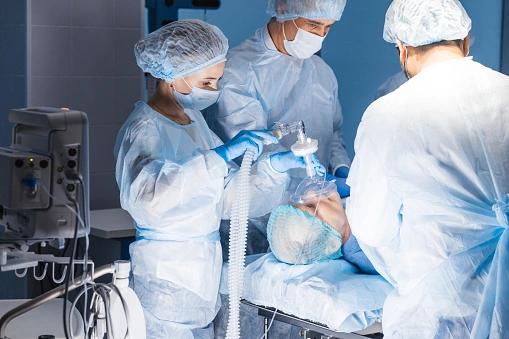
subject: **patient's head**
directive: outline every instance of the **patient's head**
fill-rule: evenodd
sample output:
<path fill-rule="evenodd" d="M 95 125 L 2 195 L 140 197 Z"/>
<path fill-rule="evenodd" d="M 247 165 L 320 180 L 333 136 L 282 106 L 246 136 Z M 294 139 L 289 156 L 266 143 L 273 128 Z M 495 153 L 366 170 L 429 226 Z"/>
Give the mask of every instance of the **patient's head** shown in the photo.
<path fill-rule="evenodd" d="M 328 198 L 319 199 L 307 205 L 279 205 L 272 213 L 268 222 L 267 235 L 272 252 L 280 261 L 290 264 L 305 264 L 336 259 L 342 256 L 341 247 L 350 232 L 345 213 L 339 195 L 336 193 Z"/>

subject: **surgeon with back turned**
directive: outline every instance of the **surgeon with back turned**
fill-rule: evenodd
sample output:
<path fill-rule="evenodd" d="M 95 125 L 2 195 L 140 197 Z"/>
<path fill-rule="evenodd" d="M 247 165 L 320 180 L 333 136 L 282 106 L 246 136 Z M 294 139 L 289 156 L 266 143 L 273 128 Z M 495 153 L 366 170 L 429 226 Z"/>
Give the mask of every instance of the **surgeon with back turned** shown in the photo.
<path fill-rule="evenodd" d="M 338 96 L 338 84 L 332 69 L 318 56 L 314 54 L 320 50 L 323 42 L 332 26 L 341 18 L 346 4 L 346 0 L 268 0 L 267 13 L 272 17 L 268 24 L 255 32 L 254 36 L 246 40 L 228 53 L 225 73 L 220 81 L 222 91 L 217 104 L 207 110 L 207 119 L 210 126 L 223 141 L 228 141 L 242 129 L 254 130 L 271 128 L 274 123 L 290 123 L 302 119 L 306 128 L 305 132 L 308 137 L 318 140 L 318 158 L 330 174 L 337 177 L 336 181 L 341 198 L 349 195 L 349 189 L 345 182 L 348 175 L 350 162 L 345 146 L 342 130 L 343 118 Z M 250 219 L 250 232 L 259 229 L 258 238 L 248 238 L 248 253 L 264 252 L 263 244 L 268 216 L 263 218 Z M 277 150 L 288 150 L 295 141 L 295 136 L 291 135 L 282 139 L 279 145 L 266 148 L 266 151 Z M 288 196 L 292 193 L 305 175 L 304 171 L 291 171 L 292 180 Z"/>
<path fill-rule="evenodd" d="M 116 159 L 116 177 L 120 192 L 121 206 L 131 214 L 137 231 L 136 240 L 130 247 L 132 266 L 131 286 L 141 301 L 147 325 L 147 338 L 177 338 L 181 339 L 202 338 L 214 338 L 212 322 L 220 306 L 218 292 L 222 258 L 218 232 L 220 219 L 229 217 L 238 168 L 232 160 L 249 150 L 253 151 L 255 159 L 259 157 L 265 141 L 277 143 L 277 139 L 266 131 L 242 131 L 225 144 L 209 129 L 199 110 L 213 104 L 219 95 L 217 81 L 222 76 L 228 44 L 226 38 L 218 28 L 198 20 L 181 20 L 169 24 L 151 33 L 137 42 L 134 49 L 137 62 L 141 69 L 159 79 L 157 89 L 147 102 L 139 102 L 119 132 L 114 151 Z M 262 215 L 269 212 L 281 201 L 289 181 L 287 169 L 305 166 L 304 160 L 288 152 L 281 154 L 264 154 L 254 166 L 249 189 L 251 193 L 251 215 Z"/>
<path fill-rule="evenodd" d="M 409 80 L 397 89 L 372 103 L 364 113 L 355 140 L 355 156 L 347 183 L 352 187 L 346 211 L 352 234 L 356 236 L 360 246 L 377 271 L 395 287 L 386 300 L 383 311 L 384 338 L 509 338 L 509 332 L 509 105 L 509 77 L 483 66 L 468 56 L 471 20 L 459 0 L 394 0 L 386 13 L 384 39 L 398 47 L 400 64 Z"/>

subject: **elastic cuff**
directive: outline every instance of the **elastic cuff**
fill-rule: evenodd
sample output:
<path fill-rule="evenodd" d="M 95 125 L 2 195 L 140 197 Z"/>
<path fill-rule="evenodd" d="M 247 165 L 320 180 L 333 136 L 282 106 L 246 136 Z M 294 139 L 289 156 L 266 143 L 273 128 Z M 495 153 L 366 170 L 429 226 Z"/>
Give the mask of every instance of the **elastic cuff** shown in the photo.
<path fill-rule="evenodd" d="M 346 164 L 339 164 L 335 167 L 334 168 L 332 172 L 332 173 L 334 176 L 338 168 L 343 167 L 351 168 L 350 167 L 350 166 Z"/>
<path fill-rule="evenodd" d="M 213 149 L 212 150 L 216 152 L 216 154 L 220 156 L 226 163 L 229 161 L 227 155 L 227 150 L 224 144 Z"/>
<path fill-rule="evenodd" d="M 271 161 L 270 157 L 278 152 L 274 152 L 272 153 L 264 153 L 259 157 L 257 161 L 260 165 L 264 162 L 267 164 L 265 166 L 269 167 L 271 172 L 274 173 L 276 173 L 280 175 L 287 175 L 287 173 L 278 171 L 272 167 Z"/>

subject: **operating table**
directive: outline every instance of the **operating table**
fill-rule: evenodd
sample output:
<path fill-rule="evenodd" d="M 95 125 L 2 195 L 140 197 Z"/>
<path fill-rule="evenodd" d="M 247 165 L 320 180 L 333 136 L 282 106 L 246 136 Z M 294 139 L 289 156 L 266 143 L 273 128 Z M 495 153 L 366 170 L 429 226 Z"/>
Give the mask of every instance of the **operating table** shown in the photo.
<path fill-rule="evenodd" d="M 271 331 L 266 332 L 272 320 L 300 327 L 299 334 L 301 338 L 333 339 L 383 338 L 381 325 L 383 303 L 393 287 L 380 276 L 363 274 L 353 265 L 341 259 L 309 265 L 288 265 L 280 262 L 270 253 L 259 255 L 247 256 L 244 277 L 243 307 L 251 312 L 256 311 L 263 319 L 265 339 L 269 338 Z M 227 295 L 227 263 L 224 264 L 220 291 L 223 295 Z M 241 317 L 241 325 L 254 326 L 252 319 L 244 322 Z M 261 329 L 246 329 L 246 331 L 260 333 Z M 227 297 L 223 297 L 223 308 L 227 306 Z M 253 334 L 252 338 L 260 339 L 259 335 Z M 216 329 L 216 334 L 221 338 L 220 331 Z M 228 312 L 221 312 L 225 318 Z"/>

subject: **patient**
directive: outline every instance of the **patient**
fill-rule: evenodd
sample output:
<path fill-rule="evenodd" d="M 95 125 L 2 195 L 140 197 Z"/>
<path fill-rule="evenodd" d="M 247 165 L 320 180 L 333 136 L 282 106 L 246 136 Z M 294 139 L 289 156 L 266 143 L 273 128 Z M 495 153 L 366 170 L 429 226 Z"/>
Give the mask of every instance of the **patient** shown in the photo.
<path fill-rule="evenodd" d="M 360 268 L 364 273 L 373 274 L 378 274 L 359 246 L 356 239 L 350 231 L 350 226 L 346 217 L 339 194 L 335 193 L 327 198 L 318 199 L 306 205 L 280 205 L 272 212 L 268 222 L 267 235 L 271 250 L 278 260 L 290 264 L 308 264 L 342 258 Z"/>

